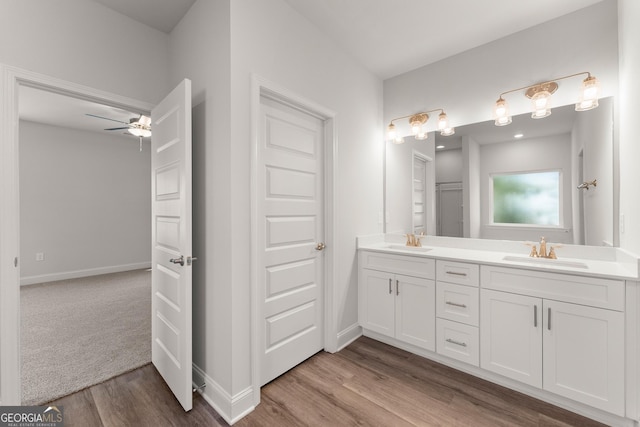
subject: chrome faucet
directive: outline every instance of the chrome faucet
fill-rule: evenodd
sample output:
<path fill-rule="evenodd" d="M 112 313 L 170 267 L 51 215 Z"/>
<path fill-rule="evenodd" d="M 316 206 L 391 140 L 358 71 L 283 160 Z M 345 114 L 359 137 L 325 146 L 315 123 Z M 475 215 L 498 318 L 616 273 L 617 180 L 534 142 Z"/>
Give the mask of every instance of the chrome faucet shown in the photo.
<path fill-rule="evenodd" d="M 540 242 L 539 250 L 536 248 L 536 244 L 530 244 L 532 247 L 531 251 L 529 255 L 530 257 L 534 257 L 552 259 L 557 259 L 554 247 L 550 246 L 548 253 L 547 250 L 547 243 L 544 236 L 542 236 Z"/>

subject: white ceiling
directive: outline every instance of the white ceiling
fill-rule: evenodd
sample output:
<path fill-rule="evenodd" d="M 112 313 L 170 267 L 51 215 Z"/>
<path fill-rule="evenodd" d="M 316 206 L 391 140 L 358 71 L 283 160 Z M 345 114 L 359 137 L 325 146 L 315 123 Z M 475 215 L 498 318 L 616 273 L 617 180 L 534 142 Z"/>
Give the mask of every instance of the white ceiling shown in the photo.
<path fill-rule="evenodd" d="M 525 1 L 503 0 L 284 0 L 331 38 L 368 69 L 383 79 L 389 78 L 437 61 L 599 2 L 603 0 L 545 0 Z"/>
<path fill-rule="evenodd" d="M 389 78 L 484 44 L 599 2 L 604 0 L 545 0 L 525 1 L 503 0 L 284 0 L 292 7 L 332 39 L 366 68 L 383 79 Z M 169 34 L 196 0 L 94 0 L 137 21 Z"/>
<path fill-rule="evenodd" d="M 106 129 L 125 126 L 132 118 L 138 118 L 140 115 L 120 109 L 39 89 L 19 85 L 19 116 L 21 120 L 36 122 L 61 127 L 107 133 L 117 136 L 125 136 L 138 139 L 124 130 L 107 131 Z M 89 114 L 97 115 L 111 120 L 102 119 L 86 115 Z"/>
<path fill-rule="evenodd" d="M 163 32 L 170 33 L 177 24 L 184 16 L 196 0 L 93 0 L 113 10 L 129 17 L 139 22 Z"/>
<path fill-rule="evenodd" d="M 507 0 L 284 0 L 369 70 L 384 79 L 403 73 L 579 9 L 605 0 L 538 0 L 531 2 Z M 20 101 L 20 115 L 22 119 L 96 131 L 119 125 L 115 122 L 88 117 L 86 112 L 128 122 L 136 114 L 35 89 L 21 88 Z M 196 0 L 93 0 L 141 23 L 167 33 L 171 32 Z"/>

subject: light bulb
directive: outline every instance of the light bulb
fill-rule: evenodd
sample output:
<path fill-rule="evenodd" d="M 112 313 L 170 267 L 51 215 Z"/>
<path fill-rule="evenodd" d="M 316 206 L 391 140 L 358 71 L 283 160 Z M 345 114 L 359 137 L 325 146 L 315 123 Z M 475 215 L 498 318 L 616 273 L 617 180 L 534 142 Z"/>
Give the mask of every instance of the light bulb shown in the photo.
<path fill-rule="evenodd" d="M 509 111 L 507 102 L 501 96 L 496 102 L 494 109 L 494 117 L 496 126 L 502 126 L 510 124 L 512 121 L 510 114 L 509 116 Z"/>
<path fill-rule="evenodd" d="M 505 116 L 496 118 L 494 124 L 497 126 L 503 126 L 508 125 L 513 122 L 511 116 Z"/>
<path fill-rule="evenodd" d="M 411 127 L 412 135 L 416 136 L 422 133 L 422 125 L 418 122 L 416 121 L 411 123 Z"/>
<path fill-rule="evenodd" d="M 127 129 L 128 132 L 138 137 L 148 137 L 152 135 L 151 130 L 138 127 L 135 127 Z"/>
<path fill-rule="evenodd" d="M 388 139 L 392 141 L 395 140 L 397 135 L 395 125 L 392 123 L 391 122 L 388 126 L 387 131 Z"/>
<path fill-rule="evenodd" d="M 449 128 L 450 128 L 449 123 L 448 117 L 447 117 L 446 113 L 442 112 L 438 117 L 438 129 L 442 131 L 443 130 Z"/>
<path fill-rule="evenodd" d="M 550 103 L 550 98 L 551 94 L 546 90 L 542 90 L 534 94 L 531 98 L 534 107 L 534 111 L 532 114 L 532 118 L 537 119 L 546 117 L 551 114 Z"/>
<path fill-rule="evenodd" d="M 600 89 L 599 83 L 595 77 L 589 76 L 583 81 L 581 90 L 581 94 L 578 103 L 576 103 L 575 110 L 578 111 L 584 111 L 592 109 L 598 107 L 598 100 Z"/>

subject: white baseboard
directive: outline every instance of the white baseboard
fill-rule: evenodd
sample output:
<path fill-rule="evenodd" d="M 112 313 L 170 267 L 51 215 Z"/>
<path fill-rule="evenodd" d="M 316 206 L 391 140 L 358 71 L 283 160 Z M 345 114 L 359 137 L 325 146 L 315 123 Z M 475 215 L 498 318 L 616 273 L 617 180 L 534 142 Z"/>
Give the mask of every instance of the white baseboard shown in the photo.
<path fill-rule="evenodd" d="M 89 269 L 71 271 L 31 276 L 20 277 L 20 285 L 22 286 L 64 280 L 113 273 L 135 270 L 149 268 L 151 268 L 151 262 L 143 262 L 139 263 L 135 263 Z"/>
<path fill-rule="evenodd" d="M 200 388 L 204 383 L 205 387 L 198 390 L 208 404 L 228 423 L 232 425 L 236 422 L 255 409 L 254 403 L 254 392 L 251 386 L 233 396 L 232 396 L 202 370 L 197 365 L 193 364 L 194 388 Z"/>
<path fill-rule="evenodd" d="M 346 347 L 361 336 L 362 336 L 362 328 L 356 323 L 339 332 L 337 338 L 337 348 L 336 352 L 341 350 Z"/>

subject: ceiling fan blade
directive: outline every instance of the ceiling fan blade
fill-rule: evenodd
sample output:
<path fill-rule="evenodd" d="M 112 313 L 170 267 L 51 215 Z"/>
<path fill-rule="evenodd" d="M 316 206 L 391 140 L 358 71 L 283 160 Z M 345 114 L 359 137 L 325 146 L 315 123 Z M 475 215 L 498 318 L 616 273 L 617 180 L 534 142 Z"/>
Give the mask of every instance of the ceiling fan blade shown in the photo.
<path fill-rule="evenodd" d="M 92 114 L 86 113 L 85 114 L 85 115 L 97 118 L 113 121 L 120 123 L 126 124 L 128 125 L 129 123 L 119 120 L 109 118 Z"/>
<path fill-rule="evenodd" d="M 121 130 L 125 129 L 129 129 L 130 127 L 128 126 L 126 127 L 119 127 L 111 128 L 103 129 L 106 131 Z"/>

